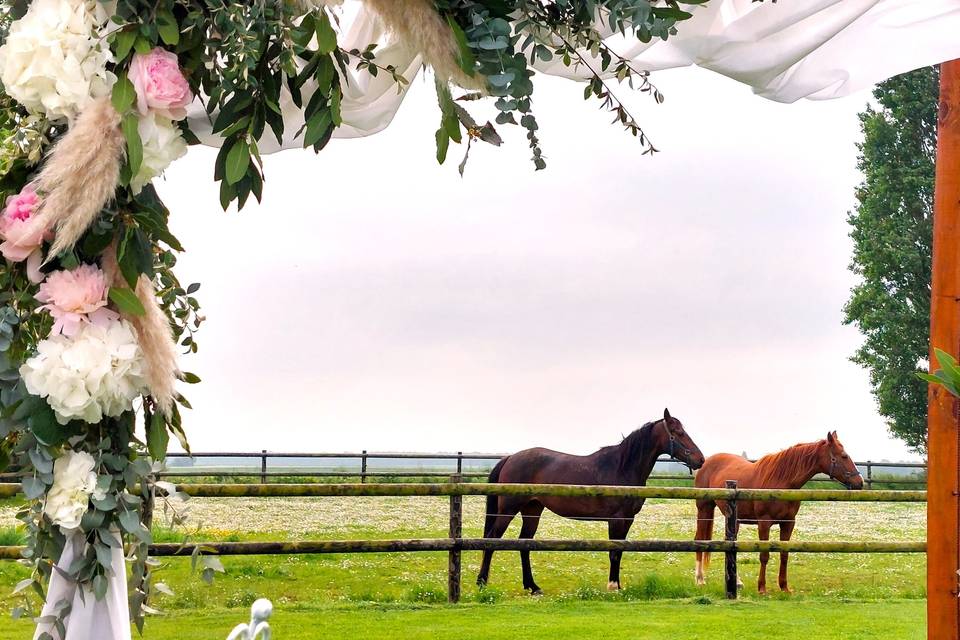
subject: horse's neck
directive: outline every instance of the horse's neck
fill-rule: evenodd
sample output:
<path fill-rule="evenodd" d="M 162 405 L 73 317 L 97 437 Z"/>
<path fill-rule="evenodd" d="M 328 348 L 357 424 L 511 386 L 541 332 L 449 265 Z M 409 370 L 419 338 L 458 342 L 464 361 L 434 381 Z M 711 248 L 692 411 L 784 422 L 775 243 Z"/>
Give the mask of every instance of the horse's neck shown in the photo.
<path fill-rule="evenodd" d="M 645 442 L 640 456 L 628 468 L 627 473 L 629 484 L 636 486 L 640 486 L 645 485 L 655 465 L 656 461 L 659 456 L 653 442 L 649 441 Z"/>
<path fill-rule="evenodd" d="M 794 489 L 800 489 L 816 475 L 821 472 L 818 453 L 819 444 L 814 443 L 795 446 L 772 458 L 758 462 L 758 466 L 771 465 L 772 468 L 758 470 L 766 481 L 777 488 Z"/>

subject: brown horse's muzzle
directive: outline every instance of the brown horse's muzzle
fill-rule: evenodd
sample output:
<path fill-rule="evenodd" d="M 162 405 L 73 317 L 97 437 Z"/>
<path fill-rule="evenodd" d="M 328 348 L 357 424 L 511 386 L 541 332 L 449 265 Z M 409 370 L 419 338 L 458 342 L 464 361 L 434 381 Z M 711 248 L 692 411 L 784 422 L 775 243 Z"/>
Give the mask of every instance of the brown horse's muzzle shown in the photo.
<path fill-rule="evenodd" d="M 693 470 L 697 470 L 701 468 L 705 462 L 705 458 L 702 453 L 697 452 L 697 453 L 691 455 L 687 463 L 689 467 Z"/>

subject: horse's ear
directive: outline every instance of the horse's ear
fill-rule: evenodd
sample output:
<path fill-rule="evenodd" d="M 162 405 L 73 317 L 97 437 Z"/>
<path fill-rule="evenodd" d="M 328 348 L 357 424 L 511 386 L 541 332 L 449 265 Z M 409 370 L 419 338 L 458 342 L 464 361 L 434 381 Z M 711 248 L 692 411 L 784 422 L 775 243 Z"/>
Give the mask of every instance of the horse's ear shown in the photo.
<path fill-rule="evenodd" d="M 664 410 L 664 414 L 663 416 L 665 420 L 670 420 L 671 418 L 671 416 L 668 409 L 666 407 Z"/>
<path fill-rule="evenodd" d="M 827 436 L 827 440 L 830 444 L 834 444 L 835 440 L 835 433 L 837 432 L 828 432 Z"/>

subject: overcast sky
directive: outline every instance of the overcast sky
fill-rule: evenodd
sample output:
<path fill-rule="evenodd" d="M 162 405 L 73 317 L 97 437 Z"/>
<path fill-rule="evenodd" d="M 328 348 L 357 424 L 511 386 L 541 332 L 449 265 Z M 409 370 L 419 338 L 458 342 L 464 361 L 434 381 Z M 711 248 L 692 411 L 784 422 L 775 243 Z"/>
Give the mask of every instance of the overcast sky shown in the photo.
<path fill-rule="evenodd" d="M 397 451 L 512 451 L 536 445 L 585 454 L 671 409 L 706 454 L 724 451 L 757 455 L 837 431 L 856 459 L 914 459 L 900 442 L 890 439 L 869 390 L 866 372 L 847 360 L 861 340 L 854 328 L 842 326 L 842 308 L 852 284 L 847 218 L 860 177 L 856 169 L 857 115 L 870 96 L 866 93 L 835 101 L 780 105 L 755 97 L 745 87 L 705 71 L 688 69 L 654 74 L 668 101 L 659 107 L 643 96 L 628 99 L 662 153 L 642 158 L 640 145 L 582 97 L 582 85 L 540 76 L 534 100 L 549 168 L 535 174 L 520 130 L 504 126 L 504 147 L 475 147 L 464 179 L 456 173 L 461 149 L 452 146 L 447 166 L 435 164 L 433 134 L 439 119 L 431 84 L 418 79 L 392 127 L 369 139 L 333 141 L 319 156 L 296 149 L 268 157 L 264 204 L 225 214 L 220 210 L 213 175 L 214 150 L 195 148 L 170 170 L 158 189 L 173 211 L 172 227 L 187 249 L 177 269 L 183 282 L 198 281 L 207 322 L 198 336 L 200 353 L 183 359 L 182 367 L 203 377 L 203 384 L 185 390 L 195 409 L 184 418 L 194 450 Z"/>

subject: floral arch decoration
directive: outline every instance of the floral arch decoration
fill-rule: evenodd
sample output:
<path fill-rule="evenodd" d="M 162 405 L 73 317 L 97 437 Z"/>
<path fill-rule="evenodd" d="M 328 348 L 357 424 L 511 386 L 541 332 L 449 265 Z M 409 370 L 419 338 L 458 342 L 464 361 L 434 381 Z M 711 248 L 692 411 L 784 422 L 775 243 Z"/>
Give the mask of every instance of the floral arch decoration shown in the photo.
<path fill-rule="evenodd" d="M 0 190 L 5 200 L 0 229 L 0 460 L 17 465 L 29 504 L 18 516 L 29 536 L 24 558 L 34 573 L 17 588 L 47 596 L 36 637 L 62 639 L 83 610 L 107 609 L 115 637 L 129 637 L 123 543 L 128 545 L 132 567 L 129 614 L 140 627 L 153 590 L 147 558 L 150 532 L 143 522 L 153 465 L 163 461 L 171 435 L 189 450 L 180 411 L 190 405 L 176 387 L 200 380 L 180 368 L 178 356 L 198 350 L 194 335 L 202 322 L 194 285 L 183 286 L 173 272 L 181 245 L 168 227 L 168 212 L 151 183 L 193 143 L 219 146 L 214 172 L 224 208 L 260 198 L 265 184 L 261 153 L 295 145 L 321 151 L 332 137 L 372 134 L 388 124 L 411 78 L 423 65 L 434 69 L 441 124 L 435 133 L 438 161 L 444 162 L 451 144 L 500 143 L 497 125 L 519 125 L 525 132 L 535 169 L 545 168 L 532 104 L 534 66 L 566 68 L 586 78 L 585 97 L 595 97 L 650 153 L 654 150 L 638 125 L 609 89 L 609 79 L 632 83 L 661 100 L 643 72 L 607 44 L 610 36 L 643 43 L 667 39 L 701 0 L 367 0 L 261 0 L 253 3 L 222 0 L 1 0 L 0 13 Z M 497 112 L 495 123 L 478 124 L 464 105 L 474 100 L 491 100 Z"/>

